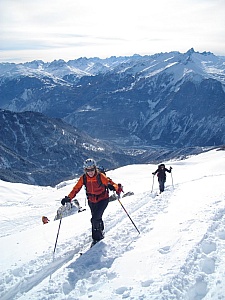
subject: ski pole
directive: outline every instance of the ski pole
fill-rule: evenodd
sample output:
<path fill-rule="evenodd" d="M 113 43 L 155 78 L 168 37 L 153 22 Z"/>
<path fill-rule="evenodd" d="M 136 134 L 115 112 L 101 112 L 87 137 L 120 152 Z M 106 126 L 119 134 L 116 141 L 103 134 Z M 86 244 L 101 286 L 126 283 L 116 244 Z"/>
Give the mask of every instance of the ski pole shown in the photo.
<path fill-rule="evenodd" d="M 53 255 L 54 257 L 55 252 L 58 239 L 60 229 L 62 218 L 62 216 L 61 216 L 59 224 L 58 231 L 56 239 L 54 248 Z"/>
<path fill-rule="evenodd" d="M 172 186 L 174 188 L 173 180 L 172 171 L 171 169 L 171 174 Z"/>
<path fill-rule="evenodd" d="M 153 176 L 153 180 L 151 194 L 153 192 L 154 182 L 154 174 Z"/>
<path fill-rule="evenodd" d="M 140 235 L 140 232 L 135 224 L 128 213 L 123 205 L 118 197 L 117 198 L 117 199 L 124 210 L 127 215 L 134 226 Z"/>

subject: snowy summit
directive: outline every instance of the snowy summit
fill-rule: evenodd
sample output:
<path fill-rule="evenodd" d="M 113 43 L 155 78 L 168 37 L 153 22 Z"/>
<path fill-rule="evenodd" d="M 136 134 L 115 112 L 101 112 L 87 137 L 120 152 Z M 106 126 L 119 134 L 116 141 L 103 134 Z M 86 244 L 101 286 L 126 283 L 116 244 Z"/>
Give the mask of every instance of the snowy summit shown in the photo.
<path fill-rule="evenodd" d="M 83 300 L 87 299 L 104 300 L 130 299 L 135 300 L 164 300 L 175 299 L 194 300 L 225 299 L 225 195 L 224 191 L 225 173 L 225 151 L 219 149 L 209 151 L 186 159 L 163 162 L 168 167 L 172 167 L 172 173 L 167 175 L 166 190 L 158 196 L 158 186 L 157 177 L 152 175 L 158 166 L 149 164 L 126 166 L 106 173 L 116 181 L 123 184 L 124 192 L 132 191 L 134 195 L 122 198 L 121 201 L 140 233 L 136 229 L 118 201 L 110 202 L 103 216 L 105 224 L 105 238 L 85 253 L 91 242 L 90 212 L 87 205 L 85 211 L 63 218 L 61 222 L 55 254 L 53 252 L 60 221 L 54 219 L 62 198 L 69 193 L 77 179 L 63 183 L 54 188 L 11 183 L 0 181 L 1 230 L 0 255 L 0 300 L 42 300 L 46 299 L 69 300 Z M 76 196 L 83 208 L 86 204 L 84 189 Z M 41 219 L 44 214 L 51 221 L 43 225 Z"/>

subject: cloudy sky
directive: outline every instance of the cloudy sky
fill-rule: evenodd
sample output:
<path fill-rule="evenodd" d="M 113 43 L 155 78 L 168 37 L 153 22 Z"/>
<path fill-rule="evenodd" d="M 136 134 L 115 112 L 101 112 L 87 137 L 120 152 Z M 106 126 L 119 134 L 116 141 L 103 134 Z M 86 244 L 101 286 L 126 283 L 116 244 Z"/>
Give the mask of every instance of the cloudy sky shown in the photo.
<path fill-rule="evenodd" d="M 36 1 L 26 0 L 0 0 L 0 62 L 22 62 L 40 59 L 45 62 L 60 59 L 68 60 L 86 56 L 91 57 L 96 56 L 102 58 L 113 56 L 120 56 L 138 54 L 142 55 L 173 51 L 185 52 L 192 47 L 198 52 L 210 51 L 217 55 L 225 55 L 225 0 L 219 0 L 112 0 L 40 0 Z"/>

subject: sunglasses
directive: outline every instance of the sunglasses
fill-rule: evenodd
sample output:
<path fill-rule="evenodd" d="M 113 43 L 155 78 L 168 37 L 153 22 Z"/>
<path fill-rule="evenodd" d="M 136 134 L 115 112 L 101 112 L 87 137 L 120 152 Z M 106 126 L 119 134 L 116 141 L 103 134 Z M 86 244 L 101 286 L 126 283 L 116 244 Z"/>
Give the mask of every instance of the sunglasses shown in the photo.
<path fill-rule="evenodd" d="M 91 172 L 95 171 L 95 168 L 89 168 L 91 169 L 86 169 L 86 172 Z"/>

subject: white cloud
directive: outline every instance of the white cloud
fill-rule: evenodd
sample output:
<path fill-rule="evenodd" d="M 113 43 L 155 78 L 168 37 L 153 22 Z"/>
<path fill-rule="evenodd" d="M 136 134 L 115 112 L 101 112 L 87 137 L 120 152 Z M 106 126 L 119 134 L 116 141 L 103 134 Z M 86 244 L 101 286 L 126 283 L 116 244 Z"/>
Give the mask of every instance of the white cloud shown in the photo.
<path fill-rule="evenodd" d="M 61 58 L 67 60 L 84 56 L 91 57 L 95 56 L 106 57 L 113 55 L 152 54 L 158 52 L 172 51 L 177 50 L 183 52 L 192 47 L 199 51 L 211 51 L 217 54 L 225 54 L 224 32 L 225 24 L 223 13 L 225 6 L 224 0 L 173 0 L 169 1 L 165 0 L 152 1 L 146 0 L 134 1 L 122 0 L 107 1 L 101 0 L 44 0 L 35 1 L 23 0 L 1 0 L 0 7 L 0 22 L 1 28 L 0 45 L 1 61 L 18 59 L 24 61 L 35 59 L 52 60 Z"/>

